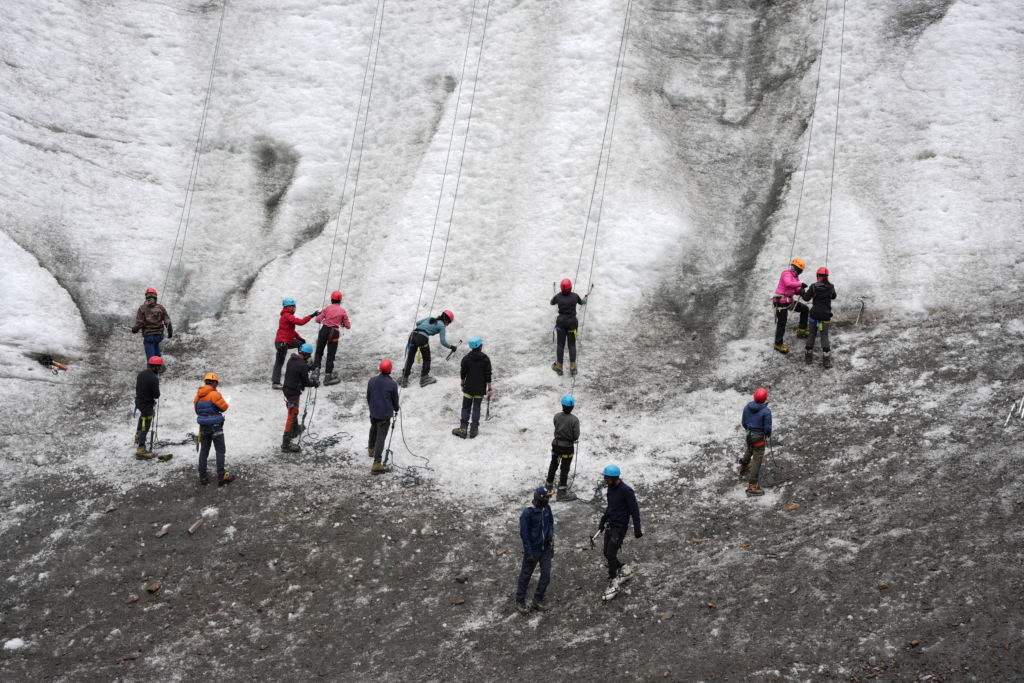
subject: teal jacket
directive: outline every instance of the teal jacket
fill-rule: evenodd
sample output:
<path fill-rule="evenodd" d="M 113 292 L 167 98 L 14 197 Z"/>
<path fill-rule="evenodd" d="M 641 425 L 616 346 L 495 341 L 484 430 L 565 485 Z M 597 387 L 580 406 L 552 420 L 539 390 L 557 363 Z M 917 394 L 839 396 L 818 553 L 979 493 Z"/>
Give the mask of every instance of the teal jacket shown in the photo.
<path fill-rule="evenodd" d="M 430 318 L 425 318 L 416 322 L 416 330 L 427 336 L 439 335 L 440 341 L 443 347 L 451 349 L 452 347 L 446 340 L 445 332 L 446 328 L 442 320 L 439 317 L 434 324 L 430 324 Z"/>

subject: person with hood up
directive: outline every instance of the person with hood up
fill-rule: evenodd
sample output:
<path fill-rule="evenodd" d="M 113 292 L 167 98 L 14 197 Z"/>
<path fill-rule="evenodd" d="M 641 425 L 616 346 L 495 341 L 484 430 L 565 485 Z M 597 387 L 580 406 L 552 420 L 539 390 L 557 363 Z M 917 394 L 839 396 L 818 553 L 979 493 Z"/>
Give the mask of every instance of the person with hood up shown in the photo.
<path fill-rule="evenodd" d="M 445 333 L 447 326 L 454 321 L 453 311 L 445 310 L 440 316 L 421 319 L 416 323 L 416 327 L 409 337 L 406 347 L 406 357 L 402 377 L 399 383 L 402 388 L 406 388 L 418 351 L 421 355 L 423 365 L 421 370 L 420 387 L 437 382 L 435 378 L 429 375 L 431 364 L 431 357 L 429 343 L 429 336 L 439 335 L 440 342 L 443 347 L 451 349 L 453 354 L 458 348 L 447 342 Z"/>
<path fill-rule="evenodd" d="M 468 341 L 471 351 L 461 360 L 461 388 L 463 398 L 460 427 L 453 429 L 452 433 L 460 438 L 467 439 L 467 427 L 469 427 L 468 438 L 475 438 L 478 434 L 482 401 L 485 394 L 489 398 L 493 395 L 492 382 L 492 369 L 490 359 L 482 350 L 482 340 L 478 337 L 473 337 Z"/>
<path fill-rule="evenodd" d="M 746 492 L 748 496 L 760 496 L 765 493 L 758 485 L 758 478 L 765 450 L 766 439 L 770 437 L 772 432 L 772 414 L 767 405 L 768 393 L 765 388 L 758 388 L 754 395 L 754 400 L 748 403 L 743 410 L 741 425 L 745 431 L 746 447 L 745 453 L 740 463 L 739 473 L 741 477 L 749 474 L 749 483 Z"/>
<path fill-rule="evenodd" d="M 820 331 L 821 343 L 823 354 L 823 367 L 827 369 L 833 367 L 830 352 L 829 330 L 832 314 L 831 303 L 837 296 L 835 288 L 829 281 L 829 270 L 825 267 L 820 267 L 817 272 L 817 281 L 804 291 L 801 295 L 803 299 L 812 302 L 809 315 L 810 329 L 805 351 L 805 361 L 809 364 L 813 362 L 813 352 L 816 336 Z"/>
<path fill-rule="evenodd" d="M 797 301 L 794 297 L 802 292 L 807 287 L 797 279 L 804 269 L 805 263 L 801 258 L 795 258 L 787 269 L 781 274 L 778 286 L 772 302 L 776 323 L 774 349 L 782 353 L 788 353 L 788 346 L 783 343 L 785 330 L 788 317 L 788 311 L 796 310 L 800 316 L 796 332 L 797 337 L 805 337 L 809 334 L 807 330 L 809 309 L 806 305 Z"/>
<path fill-rule="evenodd" d="M 393 367 L 392 361 L 384 359 L 379 366 L 379 374 L 371 378 L 368 382 L 366 396 L 369 408 L 371 425 L 369 434 L 368 451 L 373 463 L 371 474 L 382 474 L 390 471 L 390 467 L 382 462 L 385 451 L 385 444 L 391 420 L 400 409 L 398 384 L 390 377 Z"/>
<path fill-rule="evenodd" d="M 329 386 L 340 383 L 340 379 L 333 374 L 334 361 L 340 338 L 340 328 L 351 329 L 351 324 L 346 311 L 341 306 L 342 294 L 339 290 L 331 293 L 331 303 L 317 315 L 315 321 L 322 325 L 319 331 L 311 376 L 314 380 L 319 379 L 321 363 L 325 348 L 327 352 L 325 386 Z"/>
<path fill-rule="evenodd" d="M 550 305 L 557 306 L 558 314 L 555 324 L 555 332 L 557 337 L 556 362 L 552 364 L 552 369 L 559 375 L 563 375 L 564 349 L 568 340 L 570 366 L 570 374 L 575 376 L 577 371 L 576 358 L 577 353 L 576 344 L 578 333 L 577 305 L 586 305 L 587 299 L 578 295 L 572 291 L 572 283 L 570 279 L 566 278 L 560 282 L 560 292 L 551 298 Z"/>
<path fill-rule="evenodd" d="M 561 398 L 561 412 L 554 414 L 554 436 L 551 446 L 551 459 L 545 485 L 548 490 L 553 490 L 555 474 L 560 469 L 560 474 L 556 501 L 565 502 L 576 500 L 576 494 L 567 490 L 568 475 L 574 455 L 575 444 L 579 440 L 581 432 L 579 419 L 571 414 L 575 404 L 574 397 L 567 394 Z"/>
<path fill-rule="evenodd" d="M 131 330 L 133 334 L 142 331 L 145 351 L 147 360 L 155 356 L 162 357 L 160 345 L 164 338 L 164 328 L 166 324 L 168 340 L 173 337 L 173 329 L 171 321 L 165 308 L 157 302 L 157 291 L 150 287 L 145 294 L 145 303 L 138 309 L 135 323 Z"/>
<path fill-rule="evenodd" d="M 218 390 L 219 378 L 215 373 L 210 372 L 204 376 L 204 385 L 199 388 L 194 399 L 194 406 L 199 426 L 199 441 L 200 447 L 198 469 L 200 485 L 208 485 L 207 465 L 211 444 L 216 448 L 217 484 L 221 486 L 228 484 L 236 478 L 225 470 L 225 444 L 223 432 L 224 417 L 222 412 L 228 409 L 228 403 Z"/>
<path fill-rule="evenodd" d="M 279 320 L 279 329 L 275 339 L 276 357 L 272 375 L 272 387 L 276 390 L 282 389 L 281 380 L 281 374 L 288 350 L 294 348 L 299 348 L 305 344 L 305 340 L 298 335 L 295 328 L 306 324 L 315 316 L 320 314 L 319 310 L 303 318 L 299 318 L 294 315 L 296 308 L 296 302 L 291 296 L 282 300 L 282 308 Z"/>
<path fill-rule="evenodd" d="M 524 556 L 516 592 L 516 604 L 520 614 L 529 614 L 531 610 L 547 611 L 549 607 L 544 604 L 544 597 L 550 581 L 551 563 L 554 553 L 554 520 L 549 504 L 551 491 L 541 487 L 534 490 L 532 505 L 524 509 L 520 518 L 520 534 L 523 542 Z M 525 601 L 530 580 L 539 563 L 541 570 L 541 575 L 529 607 Z"/>
<path fill-rule="evenodd" d="M 309 379 L 308 360 L 313 352 L 312 346 L 308 344 L 302 344 L 298 351 L 289 358 L 286 370 L 283 391 L 288 415 L 281 448 L 281 452 L 301 452 L 301 446 L 297 443 L 292 443 L 292 439 L 298 439 L 301 433 L 301 428 L 298 411 L 301 394 L 306 387 L 319 387 L 319 381 Z"/>
<path fill-rule="evenodd" d="M 152 460 L 155 456 L 146 446 L 146 441 L 154 419 L 156 403 L 160 396 L 159 379 L 158 375 L 164 371 L 163 359 L 159 356 L 154 356 L 149 359 L 147 367 L 137 375 L 135 405 L 140 414 L 135 439 L 137 445 L 136 458 L 140 460 Z"/>

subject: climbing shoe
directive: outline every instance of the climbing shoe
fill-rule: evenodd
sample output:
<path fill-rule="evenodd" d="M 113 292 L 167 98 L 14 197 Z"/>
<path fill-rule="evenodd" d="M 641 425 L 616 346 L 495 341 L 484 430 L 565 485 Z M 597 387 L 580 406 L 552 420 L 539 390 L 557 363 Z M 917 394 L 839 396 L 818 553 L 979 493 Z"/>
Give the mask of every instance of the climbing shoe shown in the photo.
<path fill-rule="evenodd" d="M 545 604 L 543 600 L 539 600 L 535 597 L 531 599 L 531 608 L 538 611 L 545 612 L 551 609 Z"/>
<path fill-rule="evenodd" d="M 788 346 L 780 343 L 774 344 L 774 349 L 784 354 L 788 353 Z"/>
<path fill-rule="evenodd" d="M 137 444 L 140 432 L 138 431 L 136 431 L 133 441 L 133 443 Z"/>
<path fill-rule="evenodd" d="M 458 437 L 464 439 L 468 437 L 466 431 L 460 428 L 455 428 L 452 430 L 452 434 Z"/>
<path fill-rule="evenodd" d="M 301 452 L 301 448 L 298 444 L 292 443 L 292 437 L 289 433 L 283 436 L 283 440 L 281 446 L 281 452 Z"/>
<path fill-rule="evenodd" d="M 437 379 L 432 376 L 428 375 L 422 375 L 420 381 L 420 386 L 424 387 L 431 384 L 436 383 Z"/>
<path fill-rule="evenodd" d="M 408 376 L 403 375 L 398 381 L 399 386 L 402 388 L 407 388 L 408 386 Z"/>
<path fill-rule="evenodd" d="M 531 607 L 527 605 L 525 601 L 516 601 L 517 608 L 519 613 L 525 615 L 530 615 Z"/>
<path fill-rule="evenodd" d="M 333 373 L 328 373 L 323 383 L 325 386 L 329 386 L 338 384 L 341 382 L 340 377 Z"/>
<path fill-rule="evenodd" d="M 830 352 L 823 353 L 823 368 L 827 369 L 832 367 L 832 362 Z"/>
<path fill-rule="evenodd" d="M 741 464 L 740 469 L 739 467 L 738 473 L 741 478 L 747 475 L 751 468 L 751 464 L 747 463 L 749 464 L 743 465 Z"/>
<path fill-rule="evenodd" d="M 805 349 L 805 362 L 810 365 L 814 359 L 814 354 L 812 349 Z"/>
<path fill-rule="evenodd" d="M 764 495 L 764 491 L 755 483 L 750 483 L 746 490 L 746 496 L 760 496 Z"/>
<path fill-rule="evenodd" d="M 559 376 L 563 376 L 563 367 L 561 363 L 554 362 L 551 367 Z"/>
<path fill-rule="evenodd" d="M 135 455 L 136 459 L 143 460 L 150 460 L 154 458 L 154 454 L 146 449 L 145 446 L 139 446 L 137 450 Z"/>
<path fill-rule="evenodd" d="M 478 430 L 471 430 L 469 433 L 469 438 L 476 438 L 478 435 Z"/>
<path fill-rule="evenodd" d="M 282 384 L 276 382 L 272 384 L 272 389 L 275 390 L 283 390 L 283 388 Z"/>
<path fill-rule="evenodd" d="M 208 476 L 206 475 L 200 475 L 199 478 L 199 484 L 204 486 L 208 484 Z"/>
<path fill-rule="evenodd" d="M 565 502 L 576 500 L 578 498 L 574 492 L 570 492 L 567 487 L 559 487 L 556 497 L 556 501 Z"/>
<path fill-rule="evenodd" d="M 796 336 L 801 338 L 805 338 L 809 336 L 809 330 L 802 328 L 796 328 L 795 332 Z"/>
<path fill-rule="evenodd" d="M 390 467 L 379 462 L 375 462 L 372 467 L 371 474 L 381 474 L 389 472 L 391 468 Z"/>
<path fill-rule="evenodd" d="M 575 362 L 571 362 L 570 365 L 570 372 L 571 376 L 575 376 L 577 373 L 577 365 Z"/>
<path fill-rule="evenodd" d="M 228 484 L 234 481 L 235 477 L 230 473 L 226 473 L 223 477 L 218 478 L 217 483 L 218 486 L 223 486 Z"/>

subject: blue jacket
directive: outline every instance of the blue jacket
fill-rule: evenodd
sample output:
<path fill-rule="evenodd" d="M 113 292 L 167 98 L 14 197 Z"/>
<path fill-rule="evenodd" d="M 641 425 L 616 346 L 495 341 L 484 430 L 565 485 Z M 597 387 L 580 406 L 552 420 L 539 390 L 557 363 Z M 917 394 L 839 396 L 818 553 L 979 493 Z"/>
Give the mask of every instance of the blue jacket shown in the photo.
<path fill-rule="evenodd" d="M 525 555 L 539 559 L 541 553 L 553 544 L 554 522 L 550 504 L 542 509 L 532 506 L 525 509 L 520 518 L 520 531 Z"/>
<path fill-rule="evenodd" d="M 628 528 L 630 516 L 633 520 L 634 534 L 642 533 L 640 515 L 637 501 L 634 492 L 630 487 L 620 480 L 616 486 L 607 488 L 607 508 L 599 524 L 624 528 Z"/>
<path fill-rule="evenodd" d="M 446 341 L 445 328 L 443 321 L 439 318 L 431 325 L 430 318 L 425 318 L 416 322 L 416 330 L 427 336 L 439 335 L 441 344 L 446 348 L 452 348 L 450 344 Z"/>
<path fill-rule="evenodd" d="M 772 435 L 772 414 L 766 403 L 760 403 L 752 401 L 744 407 L 741 423 L 744 429 L 757 433 L 762 433 L 767 436 Z"/>
<path fill-rule="evenodd" d="M 377 419 L 391 418 L 399 409 L 398 385 L 388 374 L 380 373 L 369 380 L 366 394 L 371 417 Z"/>

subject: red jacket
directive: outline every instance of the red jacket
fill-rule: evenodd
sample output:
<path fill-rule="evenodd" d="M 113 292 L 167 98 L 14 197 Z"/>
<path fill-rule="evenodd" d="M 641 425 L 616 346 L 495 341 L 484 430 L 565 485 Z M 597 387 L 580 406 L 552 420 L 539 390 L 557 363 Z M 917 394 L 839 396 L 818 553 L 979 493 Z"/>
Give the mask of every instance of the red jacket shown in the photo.
<path fill-rule="evenodd" d="M 295 330 L 296 325 L 301 326 L 309 322 L 313 315 L 302 318 L 298 318 L 285 308 L 281 310 L 279 325 L 279 330 L 274 342 L 281 342 L 291 344 L 298 335 Z"/>

